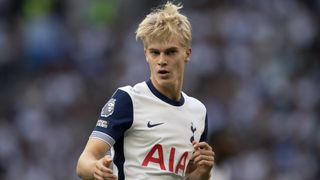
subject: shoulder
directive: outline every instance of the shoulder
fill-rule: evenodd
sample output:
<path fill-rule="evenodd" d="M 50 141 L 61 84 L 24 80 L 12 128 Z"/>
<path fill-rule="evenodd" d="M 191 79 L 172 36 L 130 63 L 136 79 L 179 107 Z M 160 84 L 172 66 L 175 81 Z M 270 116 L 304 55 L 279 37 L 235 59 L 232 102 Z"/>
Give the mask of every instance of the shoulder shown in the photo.
<path fill-rule="evenodd" d="M 142 92 L 146 89 L 146 85 L 145 82 L 141 82 L 134 85 L 135 86 L 131 86 L 129 85 L 120 87 L 116 90 L 112 96 L 112 98 L 115 98 L 125 102 L 131 100 L 134 95 L 138 93 L 144 93 Z"/>
<path fill-rule="evenodd" d="M 135 93 L 141 93 L 147 89 L 147 86 L 145 82 L 142 82 L 138 83 L 133 86 L 129 86 L 129 85 L 118 88 L 118 90 L 121 90 L 126 92 L 130 95 L 131 95 Z"/>
<path fill-rule="evenodd" d="M 118 88 L 119 89 L 116 91 L 121 91 L 127 93 L 127 97 L 128 96 L 132 99 L 130 100 L 134 102 L 136 101 L 138 97 L 144 97 L 148 95 L 149 94 L 148 91 L 148 87 L 146 83 L 145 82 L 141 82 L 139 83 L 138 83 L 133 86 L 125 86 Z"/>
<path fill-rule="evenodd" d="M 112 96 L 106 104 L 104 108 L 105 109 L 109 110 L 113 108 L 113 106 L 122 106 L 120 107 L 132 106 L 134 98 L 138 95 L 136 94 L 144 94 L 144 92 L 146 88 L 146 84 L 143 82 L 142 82 L 130 87 L 129 85 L 120 87 L 114 92 Z"/>
<path fill-rule="evenodd" d="M 104 118 L 111 116 L 117 116 L 130 113 L 130 111 L 132 108 L 132 100 L 129 94 L 126 90 L 122 88 L 118 88 L 113 94 L 112 96 L 107 102 L 104 106 L 101 111 L 100 117 L 106 117 Z"/>
<path fill-rule="evenodd" d="M 206 108 L 204 104 L 201 101 L 194 97 L 190 96 L 183 92 L 182 91 L 182 95 L 183 95 L 185 99 L 185 103 L 192 108 L 195 108 L 202 111 L 206 112 Z"/>

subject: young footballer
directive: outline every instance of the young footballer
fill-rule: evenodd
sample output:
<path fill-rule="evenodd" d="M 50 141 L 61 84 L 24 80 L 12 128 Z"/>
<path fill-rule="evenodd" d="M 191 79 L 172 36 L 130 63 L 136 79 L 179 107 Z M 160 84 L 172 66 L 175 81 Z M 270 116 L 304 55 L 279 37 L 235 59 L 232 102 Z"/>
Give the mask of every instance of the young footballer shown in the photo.
<path fill-rule="evenodd" d="M 168 2 L 162 7 L 153 11 L 140 23 L 136 33 L 136 38 L 142 41 L 144 48 L 144 52 L 150 71 L 150 79 L 132 86 L 119 87 L 102 109 L 100 116 L 83 152 L 78 160 L 77 173 L 82 179 L 139 180 L 174 180 L 179 179 L 208 180 L 214 163 L 214 153 L 210 145 L 206 143 L 207 129 L 207 115 L 205 106 L 198 100 L 182 92 L 185 66 L 191 58 L 191 43 L 192 37 L 190 21 L 178 11 L 183 7 Z M 111 150 L 111 155 L 107 154 Z"/>

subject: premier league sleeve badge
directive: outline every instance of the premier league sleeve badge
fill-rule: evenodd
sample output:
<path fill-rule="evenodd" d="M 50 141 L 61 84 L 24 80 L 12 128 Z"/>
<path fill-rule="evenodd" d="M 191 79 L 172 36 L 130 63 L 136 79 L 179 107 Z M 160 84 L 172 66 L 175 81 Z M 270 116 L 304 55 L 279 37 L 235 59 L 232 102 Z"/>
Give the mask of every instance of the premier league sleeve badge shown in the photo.
<path fill-rule="evenodd" d="M 103 117 L 107 117 L 111 115 L 113 115 L 111 114 L 115 111 L 114 110 L 116 99 L 112 98 L 105 104 L 106 105 L 102 108 L 101 115 Z"/>

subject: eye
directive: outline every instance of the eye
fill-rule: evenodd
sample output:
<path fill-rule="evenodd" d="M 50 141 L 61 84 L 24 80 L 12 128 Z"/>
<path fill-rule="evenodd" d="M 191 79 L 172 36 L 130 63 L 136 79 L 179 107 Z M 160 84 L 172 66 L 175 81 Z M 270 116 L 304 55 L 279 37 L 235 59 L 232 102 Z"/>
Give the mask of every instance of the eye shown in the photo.
<path fill-rule="evenodd" d="M 152 56 L 156 56 L 160 54 L 160 52 L 155 50 L 151 50 L 150 53 Z"/>
<path fill-rule="evenodd" d="M 166 51 L 166 55 L 171 56 L 176 54 L 177 52 L 177 50 L 175 49 L 170 49 Z"/>

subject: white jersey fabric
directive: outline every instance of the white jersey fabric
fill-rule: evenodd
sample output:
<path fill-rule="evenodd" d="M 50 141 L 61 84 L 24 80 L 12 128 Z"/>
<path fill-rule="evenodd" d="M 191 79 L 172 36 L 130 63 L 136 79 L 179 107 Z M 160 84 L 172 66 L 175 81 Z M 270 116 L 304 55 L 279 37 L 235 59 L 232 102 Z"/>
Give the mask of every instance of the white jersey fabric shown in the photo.
<path fill-rule="evenodd" d="M 114 173 L 118 176 L 119 180 L 165 180 L 182 179 L 185 177 L 187 166 L 192 155 L 193 151 L 192 141 L 206 141 L 207 129 L 207 118 L 205 106 L 199 101 L 182 93 L 180 101 L 173 101 L 157 91 L 150 80 L 137 84 L 133 87 L 129 86 L 122 87 L 117 90 L 103 108 L 97 123 L 90 137 L 93 138 L 98 138 L 109 144 L 114 150 L 112 155 L 114 159 Z"/>

